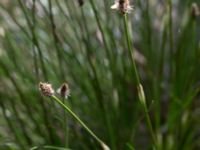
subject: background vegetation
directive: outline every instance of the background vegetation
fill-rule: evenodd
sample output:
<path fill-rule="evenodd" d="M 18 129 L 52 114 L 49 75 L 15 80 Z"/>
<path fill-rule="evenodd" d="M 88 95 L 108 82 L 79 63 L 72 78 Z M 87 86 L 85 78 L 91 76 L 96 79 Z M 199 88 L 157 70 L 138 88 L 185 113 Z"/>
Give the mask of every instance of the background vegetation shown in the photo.
<path fill-rule="evenodd" d="M 69 115 L 64 113 L 62 108 L 49 98 L 43 97 L 38 90 L 38 82 L 49 82 L 56 90 L 64 81 L 69 84 L 71 91 L 71 96 L 64 102 L 89 126 L 91 130 L 113 150 L 153 149 L 156 143 L 157 149 L 170 150 L 185 150 L 200 149 L 200 104 L 199 100 L 200 74 L 200 20 L 197 9 L 194 4 L 200 5 L 199 0 L 138 0 L 130 1 L 134 8 L 128 16 L 129 32 L 134 49 L 134 58 L 146 96 L 147 112 L 150 117 L 154 135 L 157 143 L 152 142 L 150 131 L 147 125 L 143 108 L 138 98 L 136 81 L 130 59 L 124 25 L 124 15 L 117 11 L 111 10 L 110 6 L 114 4 L 114 0 L 12 0 L 0 0 L 0 149 L 4 150 L 51 149 L 60 149 L 66 147 L 70 149 L 102 149 L 95 140 Z"/>

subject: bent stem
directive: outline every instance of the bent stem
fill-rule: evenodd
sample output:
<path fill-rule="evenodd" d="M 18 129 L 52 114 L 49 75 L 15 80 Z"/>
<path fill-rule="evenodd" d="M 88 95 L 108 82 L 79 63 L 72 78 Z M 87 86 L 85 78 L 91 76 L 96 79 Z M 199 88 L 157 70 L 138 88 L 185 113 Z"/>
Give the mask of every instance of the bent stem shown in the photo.
<path fill-rule="evenodd" d="M 108 146 L 99 138 L 97 137 L 93 131 L 89 129 L 89 128 L 76 114 L 66 105 L 58 98 L 54 95 L 51 97 L 61 106 L 69 113 L 73 116 L 75 120 L 79 122 L 91 136 L 101 145 L 104 150 L 110 150 Z"/>
<path fill-rule="evenodd" d="M 153 141 L 155 145 L 156 148 L 157 146 L 156 137 L 154 133 L 152 125 L 149 114 L 148 113 L 148 107 L 147 109 L 145 94 L 141 83 L 140 82 L 139 73 L 138 73 L 134 59 L 134 54 L 132 50 L 134 50 L 134 48 L 132 48 L 131 43 L 129 32 L 128 22 L 127 18 L 127 14 L 125 12 L 124 17 L 124 25 L 127 43 L 128 46 L 129 58 L 131 62 L 131 64 L 133 68 L 133 75 L 135 76 L 136 80 L 138 96 L 140 102 L 143 108 L 143 112 L 144 111 L 147 124 L 150 131 L 151 136 Z"/>

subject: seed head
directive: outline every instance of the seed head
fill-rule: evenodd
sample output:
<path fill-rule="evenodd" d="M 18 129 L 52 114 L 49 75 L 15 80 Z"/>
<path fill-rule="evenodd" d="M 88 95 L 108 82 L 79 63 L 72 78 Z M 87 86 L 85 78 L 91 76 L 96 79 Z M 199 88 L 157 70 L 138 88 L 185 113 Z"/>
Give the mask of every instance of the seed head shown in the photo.
<path fill-rule="evenodd" d="M 57 93 L 61 95 L 62 97 L 67 99 L 70 95 L 70 91 L 69 87 L 67 83 L 63 83 L 59 89 L 58 88 Z"/>
<path fill-rule="evenodd" d="M 111 7 L 111 9 L 118 10 L 123 13 L 128 13 L 133 9 L 131 5 L 130 4 L 129 0 L 115 0 L 115 2 Z"/>
<path fill-rule="evenodd" d="M 40 82 L 39 85 L 39 89 L 44 96 L 46 96 L 50 97 L 54 95 L 54 89 L 53 89 L 51 84 L 45 83 Z"/>
<path fill-rule="evenodd" d="M 78 0 L 78 2 L 79 6 L 83 6 L 84 2 L 84 0 Z"/>
<path fill-rule="evenodd" d="M 200 11 L 198 5 L 196 3 L 192 3 L 191 10 L 191 15 L 194 19 L 195 18 L 199 16 L 200 16 Z"/>

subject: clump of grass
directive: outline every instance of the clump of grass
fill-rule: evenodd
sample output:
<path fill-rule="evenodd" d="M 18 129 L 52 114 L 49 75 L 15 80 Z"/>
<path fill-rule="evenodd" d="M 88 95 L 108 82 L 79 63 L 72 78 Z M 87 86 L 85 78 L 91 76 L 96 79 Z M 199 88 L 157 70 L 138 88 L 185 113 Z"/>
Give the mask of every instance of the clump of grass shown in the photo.
<path fill-rule="evenodd" d="M 189 1 L 185 0 L 177 1 L 142 1 L 120 0 L 113 1 L 81 0 L 72 1 L 52 0 L 47 1 L 39 0 L 19 0 L 15 1 L 3 0 L 0 4 L 0 116 L 0 149 L 10 148 L 23 150 L 30 149 L 64 149 L 98 149 L 100 145 L 92 140 L 97 134 L 101 146 L 109 146 L 111 150 L 122 149 L 195 149 L 199 149 L 199 119 L 198 111 L 200 106 L 198 101 L 199 97 L 200 65 L 200 39 L 199 4 L 196 0 Z M 62 82 L 67 81 L 73 90 L 69 98 L 65 100 L 69 93 L 62 93 L 69 88 L 65 85 L 63 89 L 58 91 L 63 94 L 58 97 L 54 97 L 55 93 L 49 95 L 53 101 L 48 102 L 46 97 L 39 94 L 37 85 L 39 81 L 49 82 L 58 87 Z M 74 116 L 80 116 L 82 124 L 69 117 L 68 107 L 73 110 Z M 92 130 L 88 129 L 93 136 L 87 133 L 87 129 L 83 130 L 85 121 Z M 106 145 L 102 145 L 103 140 Z"/>

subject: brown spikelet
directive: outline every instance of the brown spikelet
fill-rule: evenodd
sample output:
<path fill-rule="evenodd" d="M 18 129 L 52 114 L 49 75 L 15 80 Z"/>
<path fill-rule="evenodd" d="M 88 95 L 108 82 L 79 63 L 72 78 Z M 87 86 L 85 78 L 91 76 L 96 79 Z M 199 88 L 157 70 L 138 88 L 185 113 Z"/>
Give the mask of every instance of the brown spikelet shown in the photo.
<path fill-rule="evenodd" d="M 132 6 L 130 4 L 129 0 L 116 0 L 114 4 L 114 5 L 111 6 L 111 10 L 112 9 L 118 10 L 123 13 L 128 13 L 132 10 Z"/>
<path fill-rule="evenodd" d="M 58 95 L 59 93 L 61 97 L 62 95 L 62 97 L 67 99 L 68 98 L 70 94 L 70 90 L 68 84 L 67 83 L 63 83 L 59 89 L 57 91 Z"/>
<path fill-rule="evenodd" d="M 44 96 L 46 96 L 50 97 L 54 95 L 54 89 L 53 89 L 51 84 L 45 83 L 40 82 L 39 85 L 39 89 Z"/>
<path fill-rule="evenodd" d="M 84 0 L 78 0 L 78 2 L 79 6 L 83 6 L 84 2 Z"/>
<path fill-rule="evenodd" d="M 196 18 L 196 17 L 200 16 L 200 11 L 198 5 L 196 3 L 192 3 L 191 10 L 191 14 L 192 18 Z"/>

